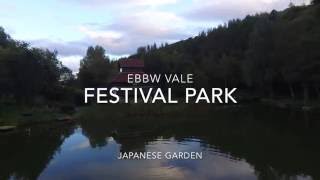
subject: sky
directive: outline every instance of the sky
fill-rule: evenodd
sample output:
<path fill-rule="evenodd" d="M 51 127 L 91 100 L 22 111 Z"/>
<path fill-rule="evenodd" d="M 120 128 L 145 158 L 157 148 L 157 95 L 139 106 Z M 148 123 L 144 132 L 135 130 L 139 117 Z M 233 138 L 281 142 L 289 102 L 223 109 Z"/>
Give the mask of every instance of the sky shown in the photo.
<path fill-rule="evenodd" d="M 78 71 L 80 59 L 85 55 L 88 46 L 102 45 L 105 48 L 108 56 L 113 59 L 129 55 L 134 53 L 138 47 L 155 43 L 159 44 L 164 43 L 171 43 L 198 35 L 200 31 L 211 28 L 235 18 L 242 18 L 249 14 L 253 14 L 261 12 L 268 12 L 274 9 L 281 10 L 288 7 L 290 1 L 296 5 L 308 4 L 310 0 L 196 0 L 43 0 L 39 1 L 31 0 L 0 0 L 0 24 L 11 37 L 17 40 L 22 40 L 28 42 L 31 46 L 45 48 L 58 51 L 58 57 L 64 64 L 75 72 Z"/>

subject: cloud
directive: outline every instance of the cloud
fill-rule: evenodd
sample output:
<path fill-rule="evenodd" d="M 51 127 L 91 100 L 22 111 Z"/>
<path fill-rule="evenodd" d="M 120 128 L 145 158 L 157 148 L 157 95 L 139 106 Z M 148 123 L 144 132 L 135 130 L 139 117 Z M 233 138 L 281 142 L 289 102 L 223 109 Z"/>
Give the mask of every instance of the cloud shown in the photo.
<path fill-rule="evenodd" d="M 134 13 L 130 16 L 122 16 L 118 18 L 111 24 L 102 24 L 88 23 L 78 27 L 79 32 L 83 33 L 84 37 L 76 41 L 71 41 L 67 42 L 61 41 L 55 41 L 47 39 L 41 39 L 28 41 L 34 47 L 46 48 L 50 50 L 57 50 L 60 56 L 84 56 L 88 46 L 93 45 L 102 45 L 108 54 L 119 55 L 130 54 L 134 53 L 139 46 L 142 46 L 155 43 L 161 43 L 178 41 L 191 36 L 193 34 L 187 32 L 184 25 L 185 20 L 172 13 L 164 12 L 145 11 L 143 12 Z"/>
<path fill-rule="evenodd" d="M 179 17 L 172 13 L 167 12 L 153 11 L 142 11 L 144 12 L 133 13 L 129 16 L 122 16 L 116 19 L 113 23 L 105 25 L 86 25 L 79 27 L 79 30 L 87 35 L 87 40 L 93 43 L 99 44 L 105 47 L 107 51 L 117 55 L 124 54 L 130 54 L 134 53 L 137 47 L 146 45 L 148 44 L 157 43 L 174 42 L 191 36 L 185 28 L 185 20 Z"/>
<path fill-rule="evenodd" d="M 82 56 L 73 55 L 71 56 L 58 56 L 58 58 L 63 64 L 64 65 L 74 72 L 75 73 L 77 73 L 79 70 L 80 64 L 80 60 L 84 57 Z"/>
<path fill-rule="evenodd" d="M 184 24 L 184 20 L 173 13 L 157 11 L 143 11 L 145 12 L 140 12 L 133 14 L 130 16 L 125 16 L 118 19 L 115 24 L 105 27 L 119 31 L 126 31 L 129 33 L 141 34 L 147 37 L 162 38 L 171 38 L 172 32 L 175 31 L 182 30 Z"/>
<path fill-rule="evenodd" d="M 309 0 L 291 0 L 293 1 L 287 0 L 231 0 L 227 1 L 219 0 L 211 0 L 213 1 L 205 0 L 192 0 L 195 6 L 190 9 L 185 14 L 185 16 L 193 20 L 208 21 L 216 20 L 226 22 L 224 21 L 230 20 L 236 18 L 242 18 L 248 14 L 253 14 L 261 12 L 268 12 L 274 9 L 281 10 L 287 7 L 291 1 L 292 2 L 297 5 L 300 5 L 304 3 L 309 3 Z"/>
<path fill-rule="evenodd" d="M 87 43 L 89 42 L 83 41 L 65 42 L 61 42 L 53 41 L 45 39 L 39 39 L 41 40 L 37 40 L 29 41 L 29 42 L 32 47 L 37 47 L 51 50 L 52 51 L 58 51 L 58 58 L 64 65 L 70 69 L 75 73 L 79 71 L 80 64 L 80 60 L 82 59 L 85 54 L 86 50 L 90 44 Z"/>
<path fill-rule="evenodd" d="M 273 9 L 279 10 L 288 7 L 290 0 L 231 0 L 227 1 L 221 0 L 190 0 L 186 1 L 180 0 L 80 0 L 72 0 L 68 1 L 56 0 L 58 2 L 65 3 L 69 3 L 78 10 L 78 6 L 91 7 L 88 9 L 79 9 L 84 12 L 78 16 L 69 19 L 67 24 L 60 23 L 62 27 L 70 26 L 77 31 L 75 41 L 58 41 L 49 36 L 44 39 L 37 39 L 29 41 L 32 46 L 45 48 L 58 51 L 59 57 L 65 65 L 74 71 L 78 71 L 79 63 L 80 59 L 85 55 L 88 46 L 101 45 L 111 57 L 117 57 L 134 53 L 138 47 L 155 43 L 159 44 L 164 43 L 171 43 L 191 37 L 195 35 L 200 31 L 217 25 L 218 24 L 234 18 L 241 18 L 248 14 L 253 14 L 258 12 L 269 11 Z M 91 15 L 97 13 L 93 18 L 86 19 L 88 11 Z M 304 0 L 292 0 L 296 4 L 301 4 Z M 101 13 L 111 15 L 110 16 L 99 16 Z M 305 0 L 308 4 L 310 0 Z M 78 15 L 78 11 L 73 12 Z"/>
<path fill-rule="evenodd" d="M 63 42 L 53 41 L 46 39 L 40 39 L 38 40 L 33 40 L 29 41 L 30 45 L 34 47 L 44 48 L 53 51 L 55 50 L 58 51 L 59 55 L 64 56 L 80 55 L 84 55 L 88 46 L 90 45 L 88 42 L 84 41 L 79 41 Z"/>
<path fill-rule="evenodd" d="M 15 11 L 17 10 L 17 8 L 13 3 L 7 2 L 2 2 L 0 8 L 1 12 L 5 14 L 5 13 Z"/>
<path fill-rule="evenodd" d="M 117 1 L 113 0 L 72 0 L 73 2 L 78 4 L 90 7 L 112 6 L 116 6 L 118 5 L 122 6 L 131 7 L 136 6 L 134 7 L 141 6 L 148 6 L 155 7 L 160 6 L 173 4 L 177 3 L 178 0 L 115 0 Z"/>

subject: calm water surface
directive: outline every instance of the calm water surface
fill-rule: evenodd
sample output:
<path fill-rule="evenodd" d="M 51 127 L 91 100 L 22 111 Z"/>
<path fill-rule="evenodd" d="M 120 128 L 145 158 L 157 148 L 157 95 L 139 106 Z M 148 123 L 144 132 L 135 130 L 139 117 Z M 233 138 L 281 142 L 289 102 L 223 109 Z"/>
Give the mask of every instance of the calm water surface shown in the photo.
<path fill-rule="evenodd" d="M 22 129 L 12 133 L 0 135 L 0 179 L 42 179 L 46 180 L 67 179 L 208 179 L 229 180 L 238 179 L 242 180 L 269 179 L 320 179 L 320 159 L 319 126 L 318 115 L 274 110 L 266 111 L 252 111 L 252 109 L 242 109 L 240 110 L 221 110 L 209 115 L 189 118 L 183 117 L 180 122 L 176 117 L 171 123 L 145 118 L 137 122 L 133 122 L 125 124 L 103 119 L 95 118 L 68 125 L 64 124 L 40 125 Z M 117 158 L 120 152 L 150 152 L 176 152 L 202 152 L 203 160 L 118 160 Z"/>

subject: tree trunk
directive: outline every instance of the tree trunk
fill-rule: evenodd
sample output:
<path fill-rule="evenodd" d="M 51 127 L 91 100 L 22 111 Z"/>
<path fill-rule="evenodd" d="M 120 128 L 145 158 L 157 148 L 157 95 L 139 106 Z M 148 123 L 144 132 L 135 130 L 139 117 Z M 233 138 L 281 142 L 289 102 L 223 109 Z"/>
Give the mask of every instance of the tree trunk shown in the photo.
<path fill-rule="evenodd" d="M 303 92 L 304 100 L 304 104 L 308 104 L 307 103 L 309 100 L 309 96 L 308 85 L 307 84 L 303 84 Z"/>
<path fill-rule="evenodd" d="M 270 98 L 274 98 L 274 94 L 272 82 L 269 87 L 269 94 Z"/>
<path fill-rule="evenodd" d="M 290 93 L 291 98 L 294 99 L 295 99 L 295 93 L 293 87 L 291 83 L 288 84 L 288 85 Z"/>
<path fill-rule="evenodd" d="M 305 127 L 308 128 L 310 127 L 310 120 L 308 114 L 310 112 L 304 111 L 304 115 Z"/>
<path fill-rule="evenodd" d="M 315 85 L 315 89 L 318 99 L 320 99 L 320 86 L 319 85 Z"/>

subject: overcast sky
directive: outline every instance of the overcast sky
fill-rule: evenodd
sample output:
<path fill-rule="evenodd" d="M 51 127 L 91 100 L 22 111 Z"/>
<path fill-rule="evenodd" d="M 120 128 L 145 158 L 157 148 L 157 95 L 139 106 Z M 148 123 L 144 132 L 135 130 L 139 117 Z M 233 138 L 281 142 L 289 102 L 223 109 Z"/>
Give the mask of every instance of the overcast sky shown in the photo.
<path fill-rule="evenodd" d="M 254 14 L 258 12 L 270 11 L 273 9 L 280 10 L 286 8 L 291 1 L 297 5 L 304 3 L 308 4 L 310 0 L 207 0 L 42 0 L 38 1 L 24 0 L 11 0 L 6 2 L 2 1 L 0 7 L 0 25 L 15 39 L 27 41 L 33 46 L 47 48 L 51 50 L 57 50 L 59 54 L 59 59 L 66 65 L 74 71 L 77 71 L 81 57 L 85 54 L 86 50 L 89 45 L 102 45 L 106 50 L 108 55 L 112 57 L 118 57 L 134 53 L 139 46 L 156 43 L 175 42 L 196 35 L 202 30 L 216 26 L 233 18 L 242 18 L 247 14 Z"/>

